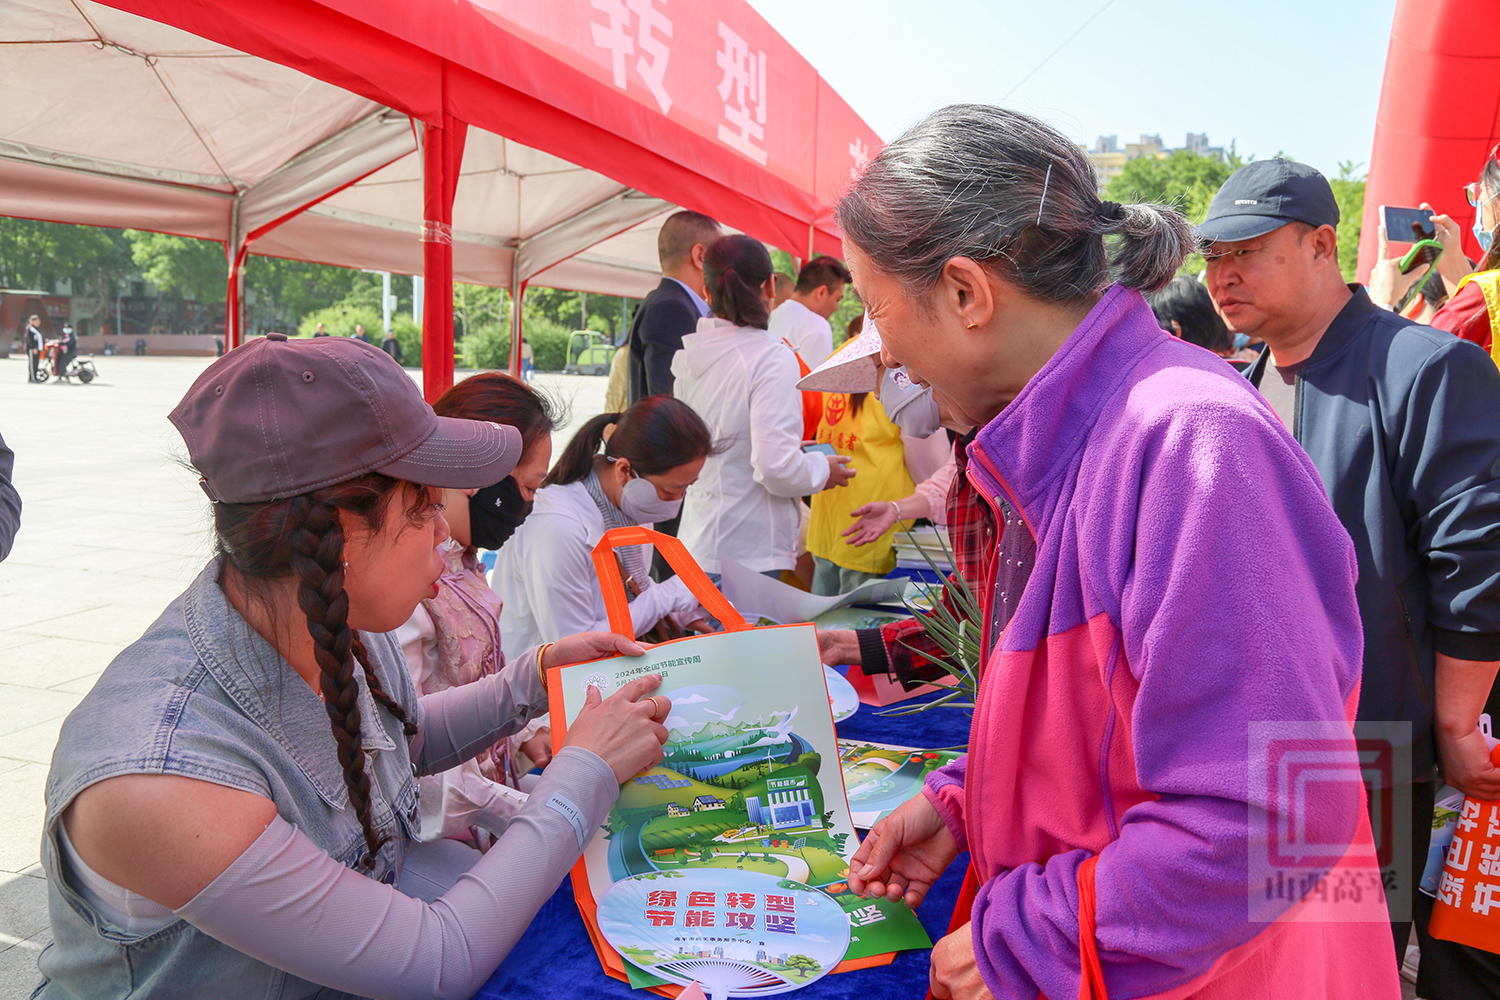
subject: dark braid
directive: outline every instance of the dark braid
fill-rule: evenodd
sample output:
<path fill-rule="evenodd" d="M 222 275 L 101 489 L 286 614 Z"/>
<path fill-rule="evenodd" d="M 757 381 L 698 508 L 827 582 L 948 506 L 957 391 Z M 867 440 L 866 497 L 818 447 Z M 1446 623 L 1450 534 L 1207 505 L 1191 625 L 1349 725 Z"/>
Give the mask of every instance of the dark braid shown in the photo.
<path fill-rule="evenodd" d="M 427 487 L 413 486 L 402 509 L 403 483 L 375 472 L 305 495 L 262 503 L 213 505 L 218 554 L 222 560 L 220 585 L 231 571 L 248 596 L 277 617 L 276 581 L 289 578 L 297 581 L 297 600 L 313 642 L 320 673 L 319 681 L 350 800 L 362 827 L 369 852 L 362 865 L 371 869 L 383 839 L 376 833 L 371 816 L 371 785 L 362 748 L 354 660 L 359 662 L 372 696 L 402 723 L 408 738 L 417 732 L 403 707 L 383 689 L 360 637 L 348 624 L 349 599 L 345 591 L 344 538 L 340 512 L 355 517 L 373 532 L 381 531 L 389 514 L 398 513 L 412 526 L 425 525 L 431 517 L 433 496 Z"/>
<path fill-rule="evenodd" d="M 413 737 L 418 734 L 418 726 L 410 720 L 403 706 L 385 691 L 382 683 L 373 669 L 362 639 L 358 633 L 354 631 L 351 642 L 351 649 L 355 658 L 363 669 L 368 687 L 373 697 L 384 706 L 401 723 L 406 736 Z"/>
<path fill-rule="evenodd" d="M 347 625 L 348 598 L 344 589 L 343 532 L 336 506 L 301 495 L 291 499 L 292 524 L 296 525 L 290 536 L 290 564 L 299 581 L 297 602 L 305 615 L 321 674 L 321 687 L 350 801 L 361 825 L 369 852 L 361 864 L 367 869 L 374 868 L 376 854 L 385 841 L 375 829 L 371 813 L 371 783 L 365 768 L 365 755 L 362 748 L 358 690 L 350 651 L 355 634 Z"/>

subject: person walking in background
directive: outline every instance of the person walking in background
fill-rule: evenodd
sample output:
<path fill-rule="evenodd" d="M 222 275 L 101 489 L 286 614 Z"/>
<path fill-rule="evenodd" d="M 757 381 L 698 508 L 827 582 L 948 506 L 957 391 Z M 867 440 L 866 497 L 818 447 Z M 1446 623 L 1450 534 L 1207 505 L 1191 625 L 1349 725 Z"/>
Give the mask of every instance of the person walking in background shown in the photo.
<path fill-rule="evenodd" d="M 501 599 L 486 580 L 477 549 L 500 549 L 526 516 L 550 462 L 555 410 L 547 399 L 509 374 L 485 371 L 451 387 L 432 406 L 440 417 L 486 421 L 515 428 L 521 435 L 521 457 L 511 473 L 492 486 L 477 490 L 443 490 L 442 502 L 452 538 L 440 549 L 445 565 L 435 596 L 424 598 L 404 625 L 395 632 L 419 697 L 453 688 L 505 671 L 506 662 L 500 637 Z M 525 790 L 537 780 L 523 778 L 536 767 L 545 767 L 551 758 L 550 731 L 544 714 L 532 717 L 523 728 L 454 768 L 417 779 L 421 818 L 419 839 L 425 842 L 449 838 L 485 850 L 499 837 L 526 802 Z M 467 848 L 448 847 L 456 865 L 477 860 Z"/>
<path fill-rule="evenodd" d="M 682 347 L 684 337 L 695 330 L 700 318 L 711 315 L 704 297 L 704 257 L 707 247 L 720 235 L 721 227 L 716 221 L 697 212 L 681 211 L 667 217 L 658 235 L 658 253 L 663 276 L 661 283 L 645 298 L 635 312 L 627 340 L 629 348 L 629 400 L 633 403 L 646 396 L 673 393 L 672 359 Z"/>
<path fill-rule="evenodd" d="M 391 330 L 387 329 L 380 345 L 381 350 L 391 357 L 399 364 L 404 365 L 404 351 L 400 342 Z"/>
<path fill-rule="evenodd" d="M 773 335 L 786 340 L 809 367 L 814 370 L 833 353 L 833 338 L 830 317 L 837 311 L 850 277 L 847 268 L 835 258 L 820 255 L 807 262 L 801 269 L 794 289 L 788 298 L 774 309 L 770 316 L 769 329 Z"/>
<path fill-rule="evenodd" d="M 639 401 L 624 412 L 597 415 L 579 429 L 537 493 L 534 512 L 499 553 L 493 577 L 504 604 L 500 631 L 508 648 L 521 649 L 579 631 L 610 627 L 603 597 L 592 560 L 592 549 L 609 528 L 651 524 L 677 517 L 687 488 L 697 479 L 714 444 L 704 421 L 683 401 L 655 395 Z M 626 581 L 635 635 L 642 636 L 671 615 L 676 629 L 702 618 L 698 601 L 678 577 L 654 584 L 649 575 L 652 546 L 626 546 L 615 550 Z"/>
<path fill-rule="evenodd" d="M 1415 907 L 1419 934 L 1425 934 L 1424 900 L 1416 887 L 1432 831 L 1435 767 L 1449 784 L 1480 800 L 1500 799 L 1500 768 L 1493 767 L 1478 721 L 1500 665 L 1500 370 L 1476 345 L 1377 308 L 1360 286 L 1344 283 L 1337 257 L 1338 207 L 1328 181 L 1311 167 L 1281 159 L 1252 162 L 1231 176 L 1212 200 L 1199 234 L 1206 241 L 1207 287 L 1230 329 L 1263 338 L 1269 349 L 1245 373 L 1311 458 L 1358 555 L 1358 596 L 1364 643 L 1358 717 L 1361 724 L 1408 723 L 1409 742 L 1389 729 L 1378 734 L 1411 758 L 1410 783 L 1377 786 L 1378 797 L 1410 795 L 1410 865 L 1398 892 L 1389 892 L 1392 937 L 1397 959 L 1405 953 Z"/>
<path fill-rule="evenodd" d="M 370 338 L 366 332 L 365 327 L 361 324 L 356 324 L 353 339 L 357 340 L 364 343 L 370 343 Z"/>
<path fill-rule="evenodd" d="M 40 328 L 40 317 L 36 315 L 31 315 L 28 320 L 23 332 L 23 342 L 25 347 L 28 365 L 28 382 L 39 382 L 38 374 L 41 369 L 44 344 L 44 337 Z"/>
<path fill-rule="evenodd" d="M 316 326 L 315 331 L 311 337 L 317 338 L 330 336 L 326 329 L 325 324 L 320 322 Z"/>
<path fill-rule="evenodd" d="M 1359 779 L 1330 780 L 1296 809 L 1298 843 L 1318 843 L 1319 858 L 1300 860 L 1297 880 L 1358 878 L 1359 901 L 1321 892 L 1262 894 L 1288 804 L 1263 789 L 1278 743 L 1316 731 L 1322 760 L 1358 775 L 1359 757 L 1351 726 L 1361 643 L 1353 550 L 1307 457 L 1235 371 L 1205 352 L 1163 335 L 1142 294 L 1165 286 L 1196 242 L 1185 218 L 1167 207 L 1100 201 L 1094 167 L 1081 147 L 1039 120 L 1004 108 L 965 104 L 938 110 L 878 152 L 835 209 L 858 292 L 882 338 L 884 362 L 950 399 L 961 423 L 978 425 L 966 472 L 994 516 L 998 537 L 985 549 L 978 684 L 967 755 L 928 776 L 925 791 L 873 827 L 850 862 L 850 890 L 917 905 L 964 849 L 974 872 L 949 932 L 932 950 L 932 994 L 947 997 L 1180 997 L 1395 1000 L 1401 993 L 1383 914 Z"/>
<path fill-rule="evenodd" d="M 521 376 L 523 381 L 530 382 L 534 380 L 534 349 L 530 341 L 523 336 L 521 344 Z"/>
<path fill-rule="evenodd" d="M 687 336 L 673 364 L 678 396 L 701 416 L 723 452 L 709 457 L 684 506 L 680 537 L 701 567 L 710 574 L 721 574 L 722 559 L 730 558 L 755 571 L 778 575 L 796 564 L 802 509 L 799 498 L 848 483 L 855 475 L 846 456 L 802 452 L 803 419 L 795 354 L 767 329 L 772 291 L 772 265 L 764 245 L 748 236 L 733 235 L 716 239 L 703 259 L 712 317 L 700 321 L 697 333 Z"/>
<path fill-rule="evenodd" d="M 14 453 L 5 443 L 3 437 L 0 437 L 0 562 L 8 557 L 19 529 L 22 506 L 22 501 L 13 483 Z"/>

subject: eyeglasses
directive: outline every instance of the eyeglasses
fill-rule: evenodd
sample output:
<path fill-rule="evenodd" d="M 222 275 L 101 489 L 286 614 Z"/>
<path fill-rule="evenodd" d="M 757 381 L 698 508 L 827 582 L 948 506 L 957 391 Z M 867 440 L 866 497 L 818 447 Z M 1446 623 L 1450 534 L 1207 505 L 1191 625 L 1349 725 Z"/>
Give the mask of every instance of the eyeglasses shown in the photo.
<path fill-rule="evenodd" d="M 1493 194 L 1486 198 L 1481 198 L 1481 188 L 1477 182 L 1471 182 L 1464 187 L 1464 191 L 1469 205 L 1476 208 L 1500 196 L 1500 192 Z"/>

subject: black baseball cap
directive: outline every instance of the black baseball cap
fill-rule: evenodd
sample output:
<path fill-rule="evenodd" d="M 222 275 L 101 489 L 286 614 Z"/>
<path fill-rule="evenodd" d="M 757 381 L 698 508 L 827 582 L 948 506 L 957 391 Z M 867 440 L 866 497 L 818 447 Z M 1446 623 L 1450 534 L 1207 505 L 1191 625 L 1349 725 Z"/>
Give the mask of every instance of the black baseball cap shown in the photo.
<path fill-rule="evenodd" d="M 1245 240 L 1264 235 L 1291 222 L 1303 222 L 1316 227 L 1339 224 L 1340 213 L 1329 182 L 1320 172 L 1310 166 L 1286 159 L 1275 158 L 1247 164 L 1229 177 L 1213 198 L 1204 221 L 1196 230 L 1204 242 Z"/>

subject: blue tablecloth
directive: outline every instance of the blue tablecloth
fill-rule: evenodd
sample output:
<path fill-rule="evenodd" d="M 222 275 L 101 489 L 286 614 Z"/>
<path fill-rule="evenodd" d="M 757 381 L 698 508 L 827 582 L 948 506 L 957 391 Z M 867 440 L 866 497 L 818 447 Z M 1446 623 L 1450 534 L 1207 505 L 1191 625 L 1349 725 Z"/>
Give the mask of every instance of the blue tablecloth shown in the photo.
<path fill-rule="evenodd" d="M 631 997 L 637 1000 L 651 995 L 605 975 L 577 910 L 570 879 L 548 900 L 511 953 L 477 995 L 474 1000 L 496 1000 L 535 996 L 549 1000 L 562 998 Z M 910 716 L 891 718 L 875 714 L 884 710 L 863 704 L 857 713 L 837 726 L 839 737 L 923 748 L 962 746 L 968 742 L 969 714 L 960 709 L 940 708 Z M 899 953 L 891 965 L 826 976 L 797 993 L 806 998 L 859 998 L 924 997 L 927 988 L 929 956 L 926 950 Z M 933 889 L 917 913 L 934 942 L 945 934 L 969 858 L 962 853 Z"/>

